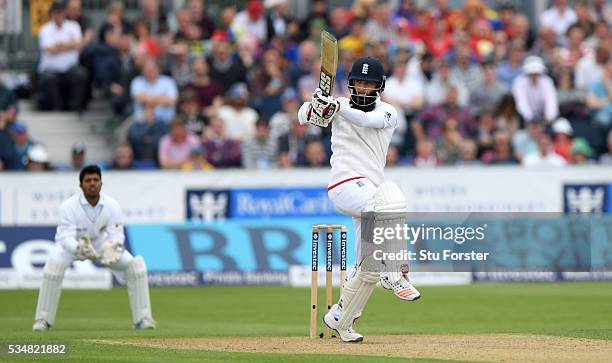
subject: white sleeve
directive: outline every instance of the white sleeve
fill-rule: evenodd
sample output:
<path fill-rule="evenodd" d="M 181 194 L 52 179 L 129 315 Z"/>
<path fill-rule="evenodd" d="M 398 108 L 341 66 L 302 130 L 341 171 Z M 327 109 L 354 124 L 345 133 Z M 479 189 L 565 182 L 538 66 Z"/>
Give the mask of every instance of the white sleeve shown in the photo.
<path fill-rule="evenodd" d="M 516 102 L 517 110 L 526 121 L 531 121 L 533 117 L 533 113 L 529 105 L 524 87 L 525 79 L 521 77 L 519 77 L 514 80 L 512 87 L 512 93 L 515 98 Z"/>
<path fill-rule="evenodd" d="M 72 40 L 74 41 L 78 41 L 80 42 L 82 40 L 83 36 L 80 26 L 77 22 L 74 21 L 70 24 L 72 24 L 72 28 L 71 30 L 73 34 L 72 35 L 76 38 Z"/>
<path fill-rule="evenodd" d="M 77 234 L 76 230 L 77 230 L 76 220 L 72 215 L 69 205 L 65 204 L 60 208 L 60 221 L 56 231 L 55 240 L 56 242 L 61 244 L 66 250 L 72 253 L 76 253 L 77 247 L 79 243 L 76 239 Z"/>
<path fill-rule="evenodd" d="M 112 206 L 111 216 L 106 227 L 106 235 L 104 236 L 104 240 L 111 240 L 116 241 L 123 245 L 125 240 L 124 229 L 124 219 L 120 207 L 117 203 L 113 203 Z"/>
<path fill-rule="evenodd" d="M 543 91 L 545 95 L 546 104 L 545 105 L 545 116 L 548 121 L 552 122 L 557 117 L 559 113 L 559 109 L 557 96 L 555 87 L 553 82 L 551 78 L 546 78 L 543 87 L 544 87 Z"/>
<path fill-rule="evenodd" d="M 378 129 L 389 128 L 393 128 L 397 126 L 397 114 L 394 108 L 390 107 L 385 109 L 376 109 L 370 112 L 365 112 L 357 109 L 351 108 L 349 99 L 347 98 L 341 97 L 337 99 L 340 104 L 340 109 L 337 114 L 341 116 L 346 120 L 351 123 L 358 126 Z"/>
<path fill-rule="evenodd" d="M 46 51 L 48 47 L 54 46 L 56 42 L 50 33 L 50 29 L 49 27 L 45 25 L 40 30 L 38 35 L 39 39 L 39 44 L 41 51 Z"/>

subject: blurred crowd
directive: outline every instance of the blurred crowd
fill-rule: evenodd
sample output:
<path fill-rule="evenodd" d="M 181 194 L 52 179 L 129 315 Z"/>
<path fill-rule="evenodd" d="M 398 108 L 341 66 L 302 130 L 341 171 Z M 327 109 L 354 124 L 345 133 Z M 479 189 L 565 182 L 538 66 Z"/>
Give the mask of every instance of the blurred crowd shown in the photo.
<path fill-rule="evenodd" d="M 41 110 L 83 110 L 92 94 L 107 100 L 126 133 L 117 143 L 115 159 L 104 164 L 109 169 L 153 168 L 195 170 L 237 167 L 256 169 L 327 166 L 330 160 L 330 127 L 324 129 L 297 123 L 297 109 L 317 88 L 320 66 L 320 33 L 324 28 L 339 39 L 339 63 L 334 96 L 348 96 L 347 79 L 351 65 L 359 56 L 375 56 L 383 62 L 388 75 L 382 99 L 397 107 L 401 121 L 387 155 L 387 165 L 412 165 L 419 168 L 446 165 L 522 164 L 528 166 L 612 163 L 612 7 L 604 0 L 581 1 L 553 0 L 539 18 L 537 29 L 512 1 L 498 1 L 491 7 L 479 0 L 465 0 L 459 8 L 450 8 L 446 0 L 430 0 L 427 7 L 418 7 L 414 0 L 398 0 L 396 7 L 385 1 L 355 0 L 350 7 L 330 6 L 323 0 L 310 0 L 309 15 L 301 20 L 291 16 L 288 0 L 251 0 L 210 11 L 205 0 L 187 0 L 177 9 L 163 9 L 157 0 L 141 0 L 137 17 L 126 18 L 122 1 L 111 1 L 103 24 L 95 30 L 77 0 L 52 4 L 50 21 L 43 26 L 39 35 L 41 54 L 38 66 L 38 95 L 34 98 Z M 0 107 L 4 110 L 0 122 L 0 169 L 50 169 L 45 147 L 31 140 L 25 124 L 19 121 L 15 98 L 7 88 L 0 86 Z M 84 163 L 86 145 L 74 144 L 72 169 Z"/>

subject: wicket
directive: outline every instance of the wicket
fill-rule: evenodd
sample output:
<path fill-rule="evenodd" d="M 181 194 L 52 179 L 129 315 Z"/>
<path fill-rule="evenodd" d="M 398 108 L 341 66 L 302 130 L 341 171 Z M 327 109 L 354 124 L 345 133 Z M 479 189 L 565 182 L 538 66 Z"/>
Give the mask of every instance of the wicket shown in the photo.
<path fill-rule="evenodd" d="M 310 338 L 317 338 L 317 322 L 318 318 L 317 314 L 318 267 L 318 245 L 320 231 L 325 230 L 326 232 L 326 279 L 325 279 L 327 311 L 329 311 L 333 303 L 332 267 L 333 255 L 333 234 L 334 230 L 340 230 L 340 293 L 341 295 L 346 274 L 346 263 L 347 230 L 346 226 L 337 224 L 331 225 L 320 224 L 322 225 L 314 225 L 312 229 L 312 247 L 311 298 L 310 333 Z M 328 338 L 332 337 L 331 329 L 325 327 L 324 337 Z"/>

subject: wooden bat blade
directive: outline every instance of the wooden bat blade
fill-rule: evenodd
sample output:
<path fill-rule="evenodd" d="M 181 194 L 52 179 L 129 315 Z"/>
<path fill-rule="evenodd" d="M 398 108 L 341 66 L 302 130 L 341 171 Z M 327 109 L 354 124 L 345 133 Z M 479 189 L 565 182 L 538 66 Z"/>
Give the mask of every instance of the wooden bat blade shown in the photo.
<path fill-rule="evenodd" d="M 321 70 L 319 83 L 319 87 L 324 95 L 331 96 L 333 91 L 334 82 L 335 82 L 338 57 L 338 47 L 337 40 L 333 35 L 326 31 L 322 31 L 321 36 Z"/>

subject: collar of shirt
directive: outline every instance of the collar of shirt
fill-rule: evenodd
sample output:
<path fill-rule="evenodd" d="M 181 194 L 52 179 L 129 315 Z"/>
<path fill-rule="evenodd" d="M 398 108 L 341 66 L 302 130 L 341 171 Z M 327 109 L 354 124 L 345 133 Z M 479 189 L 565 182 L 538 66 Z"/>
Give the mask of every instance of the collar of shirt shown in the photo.
<path fill-rule="evenodd" d="M 89 203 L 85 197 L 84 193 L 81 191 L 79 198 L 79 200 L 83 210 L 91 222 L 95 222 L 98 217 L 103 209 L 104 202 L 104 198 L 101 194 L 99 200 L 97 204 L 93 206 Z"/>
<path fill-rule="evenodd" d="M 100 194 L 100 197 L 98 203 L 94 206 L 91 205 L 87 200 L 85 196 L 83 191 L 81 191 L 80 194 L 79 198 L 80 204 L 84 206 L 88 206 L 94 208 L 102 207 L 104 204 L 104 198 L 102 194 Z"/>

